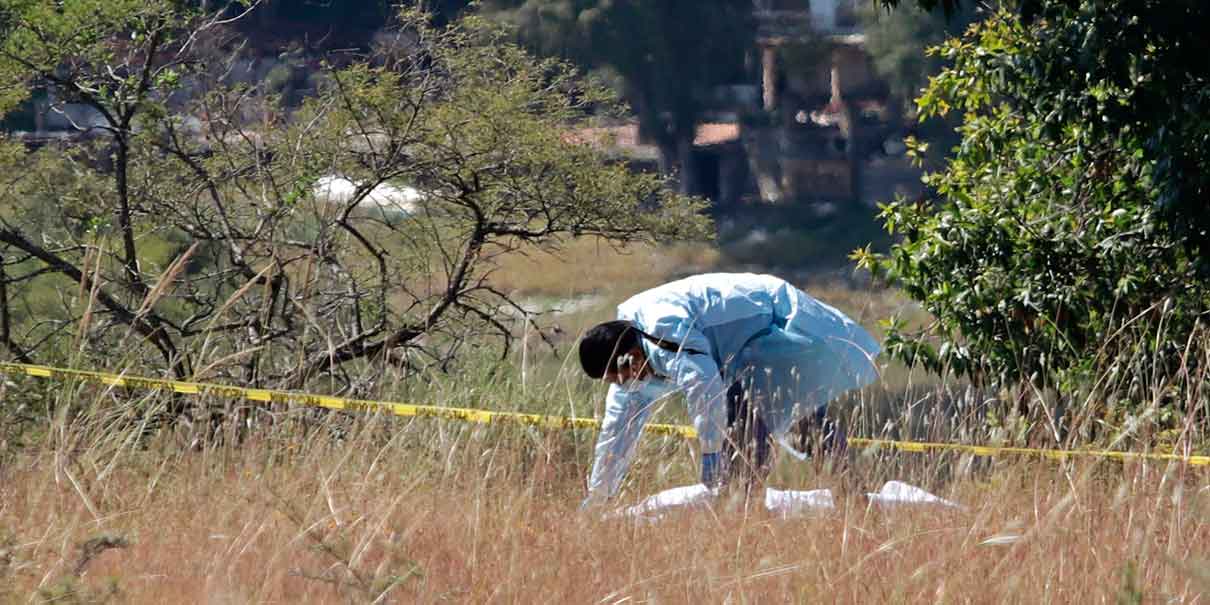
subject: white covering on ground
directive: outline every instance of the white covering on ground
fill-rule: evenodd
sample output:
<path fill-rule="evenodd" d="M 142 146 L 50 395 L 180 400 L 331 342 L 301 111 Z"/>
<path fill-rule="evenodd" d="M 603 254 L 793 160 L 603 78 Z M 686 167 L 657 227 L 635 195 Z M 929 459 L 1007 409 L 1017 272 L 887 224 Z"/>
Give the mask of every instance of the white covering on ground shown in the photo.
<path fill-rule="evenodd" d="M 375 187 L 358 205 L 364 207 L 376 207 L 384 211 L 409 215 L 415 213 L 418 203 L 424 199 L 423 193 L 412 187 L 398 187 L 385 182 Z M 329 175 L 318 178 L 312 190 L 317 199 L 331 203 L 347 203 L 355 193 L 359 184 L 343 176 Z"/>
<path fill-rule="evenodd" d="M 647 498 L 638 504 L 623 509 L 610 516 L 619 516 L 652 521 L 660 519 L 665 514 L 677 510 L 709 507 L 718 495 L 717 489 L 711 489 L 701 483 L 662 491 Z M 786 519 L 811 513 L 833 510 L 835 506 L 833 495 L 829 489 L 808 490 L 779 490 L 766 487 L 764 505 L 771 512 Z M 878 492 L 866 494 L 869 504 L 881 507 L 924 506 L 951 508 L 963 508 L 959 504 L 943 499 L 922 489 L 900 481 L 887 481 Z"/>
<path fill-rule="evenodd" d="M 867 499 L 870 503 L 886 507 L 891 506 L 914 505 L 934 505 L 951 508 L 962 508 L 961 505 L 934 495 L 922 489 L 900 481 L 887 481 L 877 493 L 866 493 Z"/>
<path fill-rule="evenodd" d="M 797 490 L 778 490 L 771 488 L 766 488 L 765 505 L 768 510 L 785 518 L 802 515 L 807 513 L 834 509 L 835 505 L 831 491 L 827 489 L 822 489 L 805 491 Z"/>
<path fill-rule="evenodd" d="M 640 517 L 659 516 L 663 513 L 682 508 L 703 507 L 708 506 L 719 493 L 701 483 L 692 485 L 674 488 L 662 491 L 647 498 L 638 504 L 628 507 L 622 511 L 623 516 L 634 517 Z"/>

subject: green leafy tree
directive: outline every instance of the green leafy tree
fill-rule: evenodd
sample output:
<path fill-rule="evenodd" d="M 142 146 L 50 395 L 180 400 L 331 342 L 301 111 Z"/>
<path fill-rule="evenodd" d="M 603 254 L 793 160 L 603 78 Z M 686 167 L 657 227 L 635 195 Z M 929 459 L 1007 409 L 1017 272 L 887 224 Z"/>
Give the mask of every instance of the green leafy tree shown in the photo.
<path fill-rule="evenodd" d="M 174 3 L 127 1 L 110 2 L 7 2 L 0 6 L 3 42 L 0 48 L 0 84 L 7 110 L 34 86 L 51 89 L 60 108 L 71 105 L 84 107 L 100 116 L 99 124 L 76 126 L 101 136 L 81 146 L 83 155 L 95 163 L 111 165 L 104 178 L 94 169 L 73 180 L 69 164 L 57 161 L 51 153 L 24 155 L 13 142 L 6 142 L 5 157 L 10 176 L 9 192 L 17 202 L 6 208 L 5 219 L 14 220 L 35 216 L 45 221 L 31 229 L 0 228 L 0 240 L 13 247 L 6 250 L 6 261 L 16 253 L 47 270 L 84 284 L 90 281 L 81 267 L 66 260 L 64 250 L 79 250 L 78 245 L 64 241 L 49 246 L 39 243 L 55 231 L 47 223 L 58 222 L 54 212 L 44 210 L 47 203 L 59 202 L 69 231 L 86 231 L 100 224 L 111 225 L 117 243 L 114 258 L 122 270 L 113 278 L 130 297 L 145 297 L 151 292 L 139 264 L 136 192 L 131 187 L 132 154 L 136 153 L 136 121 L 163 106 L 155 97 L 170 94 L 180 85 L 181 55 L 189 41 L 179 36 L 175 24 L 186 16 Z M 97 302 L 157 348 L 165 360 L 180 369 L 181 360 L 174 341 L 165 334 L 161 317 L 154 313 L 141 315 L 106 292 L 97 291 Z M 20 357 L 28 357 L 22 348 L 13 344 L 5 300 L 4 339 Z M 44 186 L 40 196 L 22 185 L 39 178 Z M 33 174 L 24 172 L 33 166 L 44 170 Z"/>
<path fill-rule="evenodd" d="M 909 112 L 914 112 L 914 100 L 928 82 L 929 77 L 938 73 L 944 65 L 939 56 L 927 54 L 927 49 L 940 44 L 950 37 L 960 35 L 977 17 L 976 8 L 963 6 L 960 11 L 950 15 L 914 10 L 888 11 L 866 3 L 858 13 L 866 39 L 866 49 L 876 70 L 887 82 L 893 99 L 900 103 L 907 104 Z"/>
<path fill-rule="evenodd" d="M 932 75 L 939 73 L 945 64 L 939 55 L 926 53 L 927 49 L 940 44 L 950 37 L 960 35 L 980 15 L 974 6 L 962 6 L 950 14 L 912 10 L 887 11 L 873 4 L 867 4 L 858 12 L 866 38 L 866 49 L 878 74 L 887 82 L 891 95 L 891 102 L 903 115 L 917 139 L 928 143 L 925 166 L 932 169 L 942 166 L 947 155 L 960 139 L 955 129 L 962 119 L 958 111 L 945 116 L 921 120 L 914 102 Z"/>
<path fill-rule="evenodd" d="M 638 115 L 642 132 L 659 146 L 665 172 L 680 168 L 682 188 L 692 181 L 691 149 L 697 123 L 708 106 L 708 96 L 713 86 L 742 80 L 744 57 L 752 50 L 755 32 L 752 17 L 752 3 L 746 0 L 727 0 L 709 3 L 685 0 L 495 0 L 495 14 L 518 25 L 522 38 L 541 54 L 568 58 L 589 69 L 606 68 L 621 77 L 622 93 Z"/>
<path fill-rule="evenodd" d="M 325 376 L 342 389 L 372 386 L 385 364 L 403 367 L 448 366 L 471 344 L 495 338 L 507 345 L 520 304 L 488 280 L 495 259 L 523 248 L 556 251 L 567 238 L 592 235 L 617 243 L 704 237 L 709 231 L 700 201 L 670 193 L 660 177 L 634 174 L 566 134 L 593 114 L 617 111 L 613 96 L 582 81 L 562 62 L 535 60 L 481 18 L 435 29 L 426 14 L 404 12 L 370 57 L 339 68 L 325 67 L 318 92 L 293 111 L 258 85 L 230 85 L 225 76 L 240 41 L 220 17 L 195 14 L 168 0 L 0 3 L 7 29 L 0 51 L 0 87 L 11 92 L 46 86 L 62 111 L 87 106 L 101 119 L 71 145 L 30 150 L 6 140 L 0 158 L 9 201 L 0 211 L 0 252 L 4 259 L 0 311 L 6 347 L 18 358 L 108 367 L 121 363 L 197 379 L 223 377 L 246 384 L 299 387 Z"/>
<path fill-rule="evenodd" d="M 1198 0 L 1019 0 L 1013 13 L 1037 40 L 1018 56 L 1024 62 L 1019 71 L 1029 77 L 1029 101 L 1034 111 L 1049 117 L 1042 135 L 1057 139 L 1069 124 L 1083 124 L 1091 139 L 1120 140 L 1122 144 L 1140 151 L 1151 164 L 1151 178 L 1159 217 L 1197 258 L 1200 276 L 1210 272 L 1210 214 L 1205 210 L 1210 189 L 1210 124 L 1204 117 L 1210 114 L 1210 64 L 1204 60 L 1210 50 L 1210 40 L 1190 24 L 1203 22 L 1210 14 L 1210 5 Z M 915 0 L 918 6 L 928 11 L 940 6 L 949 15 L 967 4 L 957 0 Z M 880 0 L 884 6 L 897 6 L 901 0 Z"/>
<path fill-rule="evenodd" d="M 1028 21 L 1016 13 L 999 12 L 961 38 L 948 41 L 935 52 L 952 64 L 933 79 L 918 101 L 923 116 L 963 111 L 962 142 L 944 170 L 926 176 L 937 196 L 931 204 L 899 201 L 883 207 L 885 226 L 902 239 L 886 256 L 858 252 L 863 265 L 887 274 L 937 318 L 924 334 L 909 334 L 895 321 L 889 328 L 889 349 L 900 356 L 1003 385 L 1022 382 L 1059 387 L 1068 393 L 1093 391 L 1088 401 L 1100 404 L 1116 400 L 1127 403 L 1184 401 L 1156 385 L 1198 363 L 1184 348 L 1197 331 L 1208 295 L 1193 246 L 1159 219 L 1172 184 L 1164 155 L 1183 152 L 1184 144 L 1161 150 L 1154 146 L 1156 133 L 1145 136 L 1133 128 L 1106 128 L 1106 120 L 1126 120 L 1118 111 L 1133 106 L 1151 85 L 1143 80 L 1128 86 L 1093 67 L 1116 56 L 1114 37 L 1076 38 L 1093 15 L 1114 7 L 1125 12 L 1133 3 L 1070 3 L 1073 8 L 1045 12 L 1047 18 Z M 1135 48 L 1136 73 L 1181 80 L 1190 75 L 1184 61 L 1163 63 L 1146 48 Z M 1206 127 L 1205 115 L 1180 128 L 1187 133 Z M 1063 42 L 1073 46 L 1063 58 L 1054 53 Z M 1090 64 L 1077 70 L 1071 62 L 1078 55 Z M 1170 117 L 1154 115 L 1146 119 L 1159 123 Z"/>

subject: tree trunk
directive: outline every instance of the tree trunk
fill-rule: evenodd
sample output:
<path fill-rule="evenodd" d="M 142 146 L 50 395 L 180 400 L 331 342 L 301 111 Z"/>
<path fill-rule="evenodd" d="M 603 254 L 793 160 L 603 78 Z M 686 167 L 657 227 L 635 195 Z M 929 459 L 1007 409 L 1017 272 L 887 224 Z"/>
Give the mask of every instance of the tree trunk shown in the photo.
<path fill-rule="evenodd" d="M 9 348 L 10 338 L 10 317 L 7 292 L 7 275 L 3 265 L 4 259 L 3 255 L 0 255 L 0 336 L 5 346 Z"/>
<path fill-rule="evenodd" d="M 762 106 L 765 111 L 772 111 L 776 109 L 778 104 L 777 87 L 777 52 L 775 47 L 768 45 L 761 48 L 761 70 Z"/>
<path fill-rule="evenodd" d="M 659 150 L 659 170 L 661 174 L 674 178 L 679 177 L 676 172 L 679 156 L 678 146 L 673 142 L 662 138 L 656 143 Z"/>
<path fill-rule="evenodd" d="M 140 294 L 146 295 L 146 289 L 142 282 L 138 264 L 137 251 L 131 218 L 129 199 L 128 170 L 129 157 L 128 142 L 125 138 L 125 132 L 120 132 L 116 140 L 115 164 L 114 169 L 118 202 L 118 219 L 124 247 L 124 263 L 127 276 L 134 290 Z"/>
<path fill-rule="evenodd" d="M 32 363 L 31 359 L 11 340 L 10 308 L 8 302 L 7 284 L 8 280 L 6 271 L 3 264 L 5 258 L 0 253 L 0 340 L 12 356 L 22 363 Z"/>
<path fill-rule="evenodd" d="M 683 151 L 675 133 L 668 133 L 668 125 L 658 111 L 654 109 L 643 92 L 641 87 L 635 85 L 635 108 L 639 119 L 637 140 L 641 144 L 654 144 L 658 150 L 658 169 L 660 174 L 672 178 L 679 183 L 684 181 L 679 173 L 683 165 Z M 682 190 L 680 185 L 677 190 Z"/>
<path fill-rule="evenodd" d="M 693 158 L 693 151 L 694 147 L 693 143 L 694 137 L 691 131 L 688 136 L 682 136 L 678 138 L 677 144 L 679 171 L 679 182 L 678 191 L 683 194 L 690 195 L 698 188 L 696 186 L 697 182 L 696 165 Z"/>

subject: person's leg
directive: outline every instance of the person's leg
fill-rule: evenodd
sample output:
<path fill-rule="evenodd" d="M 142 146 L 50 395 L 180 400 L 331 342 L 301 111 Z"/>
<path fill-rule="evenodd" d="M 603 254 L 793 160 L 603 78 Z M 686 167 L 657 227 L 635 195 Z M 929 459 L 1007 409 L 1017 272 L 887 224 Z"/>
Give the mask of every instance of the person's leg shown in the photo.
<path fill-rule="evenodd" d="M 737 380 L 727 391 L 728 419 L 728 430 L 723 449 L 723 457 L 727 464 L 726 473 L 727 483 L 734 485 L 744 485 L 747 490 L 759 483 L 763 484 L 771 469 L 771 439 L 767 426 L 759 413 L 758 406 L 752 405 L 749 394 Z"/>
<path fill-rule="evenodd" d="M 823 420 L 819 423 L 822 428 L 822 449 L 825 454 L 830 454 L 839 457 L 843 456 L 847 451 L 847 432 L 844 426 L 834 418 L 830 418 L 826 416 L 826 407 L 820 409 L 819 413 L 823 416 Z"/>
<path fill-rule="evenodd" d="M 753 452 L 753 460 L 756 471 L 754 478 L 763 484 L 767 479 L 772 467 L 771 435 L 763 417 L 759 412 L 758 406 L 749 405 L 750 413 L 749 421 L 752 428 L 751 435 L 751 440 Z"/>
<path fill-rule="evenodd" d="M 798 425 L 799 441 L 799 450 L 812 455 L 827 455 L 842 456 L 847 450 L 847 434 L 843 425 L 834 419 L 827 416 L 827 406 L 820 406 L 816 411 L 799 421 Z"/>

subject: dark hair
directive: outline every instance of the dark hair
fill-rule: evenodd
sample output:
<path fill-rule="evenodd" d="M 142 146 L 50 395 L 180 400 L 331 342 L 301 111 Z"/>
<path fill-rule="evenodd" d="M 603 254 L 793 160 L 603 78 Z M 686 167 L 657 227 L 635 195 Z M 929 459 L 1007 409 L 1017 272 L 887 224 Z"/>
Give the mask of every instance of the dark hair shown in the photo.
<path fill-rule="evenodd" d="M 639 342 L 639 333 L 631 322 L 623 320 L 615 320 L 599 324 L 588 331 L 581 340 L 579 347 L 580 362 L 586 374 L 594 379 L 600 379 L 616 362 L 618 356 L 633 349 Z"/>
<path fill-rule="evenodd" d="M 684 347 L 680 344 L 648 334 L 627 320 L 614 320 L 599 324 L 590 329 L 581 340 L 579 350 L 581 365 L 587 375 L 595 379 L 601 379 L 610 368 L 617 369 L 615 365 L 619 356 L 626 353 L 639 346 L 640 338 L 646 339 L 662 349 L 673 352 L 683 351 L 690 354 L 703 354 L 699 351 Z"/>

